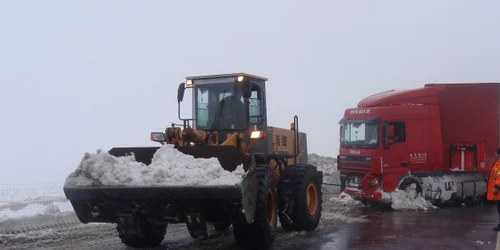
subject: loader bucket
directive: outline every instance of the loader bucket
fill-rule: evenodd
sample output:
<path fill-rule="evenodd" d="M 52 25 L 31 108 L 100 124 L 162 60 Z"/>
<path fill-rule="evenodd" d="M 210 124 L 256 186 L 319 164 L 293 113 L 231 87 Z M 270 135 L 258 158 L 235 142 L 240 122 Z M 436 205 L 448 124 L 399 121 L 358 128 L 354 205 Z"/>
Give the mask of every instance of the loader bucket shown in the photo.
<path fill-rule="evenodd" d="M 97 222 L 119 223 L 123 224 L 134 220 L 135 216 L 145 216 L 154 221 L 170 223 L 185 223 L 190 215 L 199 216 L 210 222 L 231 222 L 242 217 L 249 223 L 253 221 L 257 183 L 253 157 L 233 146 L 209 146 L 205 147 L 186 147 L 178 148 L 179 151 L 197 158 L 207 158 L 216 157 L 220 162 L 223 168 L 229 171 L 233 171 L 242 163 L 247 173 L 240 185 L 234 186 L 180 186 L 176 185 L 141 187 L 120 186 L 86 187 L 65 187 L 64 191 L 66 196 L 70 201 L 80 221 L 84 223 Z M 115 156 L 123 156 L 134 153 L 136 160 L 149 165 L 154 154 L 160 147 L 118 147 L 110 150 L 109 153 Z"/>

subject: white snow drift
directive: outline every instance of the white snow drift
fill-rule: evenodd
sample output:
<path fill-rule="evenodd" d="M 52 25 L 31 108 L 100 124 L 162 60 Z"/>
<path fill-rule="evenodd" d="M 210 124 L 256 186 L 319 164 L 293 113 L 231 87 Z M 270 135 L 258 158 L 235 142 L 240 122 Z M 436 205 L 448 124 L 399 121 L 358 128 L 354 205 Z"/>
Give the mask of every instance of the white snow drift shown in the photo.
<path fill-rule="evenodd" d="M 422 210 L 426 211 L 430 208 L 437 208 L 436 206 L 432 205 L 432 203 L 424 198 L 420 194 L 416 196 L 416 184 L 411 184 L 408 190 L 409 191 L 405 191 L 398 189 L 390 193 L 383 193 L 382 200 L 391 200 L 392 202 L 391 207 L 395 210 L 407 211 L 414 210 Z"/>
<path fill-rule="evenodd" d="M 426 200 L 420 195 L 417 196 L 415 191 L 411 191 L 417 188 L 414 183 L 410 187 L 409 191 L 405 191 L 397 189 L 395 191 L 388 193 L 386 192 L 382 193 L 382 202 L 387 203 L 391 203 L 391 208 L 395 210 L 402 211 L 408 211 L 423 210 L 425 211 L 431 208 L 438 208 L 431 203 L 431 202 Z M 332 197 L 330 201 L 338 205 L 350 207 L 355 207 L 364 206 L 359 200 L 355 200 L 349 195 L 343 192 L 337 197 Z"/>
<path fill-rule="evenodd" d="M 165 144 L 154 154 L 151 165 L 148 165 L 135 161 L 134 156 L 130 156 L 116 157 L 99 149 L 95 154 L 86 153 L 75 171 L 70 174 L 66 180 L 65 187 L 80 186 L 98 186 L 102 185 L 109 186 L 163 186 L 192 185 L 196 186 L 205 185 L 215 185 L 230 186 L 240 184 L 245 175 L 242 165 L 232 172 L 224 170 L 221 166 L 217 158 L 204 159 L 204 158 L 195 159 L 193 156 L 184 154 L 176 149 L 171 145 Z"/>
<path fill-rule="evenodd" d="M 37 200 L 20 202 L 11 202 L 0 206 L 0 234 L 12 234 L 31 231 L 55 226 L 73 224 L 78 224 L 79 221 L 75 214 L 71 205 L 68 201 L 61 201 L 57 198 L 45 199 L 43 203 Z"/>
<path fill-rule="evenodd" d="M 345 206 L 353 206 L 351 207 L 363 206 L 363 204 L 359 201 L 354 199 L 349 195 L 344 192 L 343 192 L 337 197 L 333 197 L 329 200 L 332 202 L 338 205 Z"/>

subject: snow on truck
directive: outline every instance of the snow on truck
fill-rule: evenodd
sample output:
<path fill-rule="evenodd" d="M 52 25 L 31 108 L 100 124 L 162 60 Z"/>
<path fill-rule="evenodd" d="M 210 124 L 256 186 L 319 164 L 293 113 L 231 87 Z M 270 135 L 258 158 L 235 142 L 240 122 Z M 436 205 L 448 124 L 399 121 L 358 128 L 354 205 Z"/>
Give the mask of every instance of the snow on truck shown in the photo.
<path fill-rule="evenodd" d="M 119 237 L 124 244 L 134 247 L 146 247 L 157 246 L 163 241 L 168 224 L 185 223 L 192 238 L 207 239 L 211 230 L 224 230 L 232 226 L 236 242 L 242 246 L 259 247 L 269 247 L 273 244 L 278 218 L 285 231 L 313 231 L 318 226 L 322 209 L 322 190 L 323 174 L 315 166 L 308 164 L 306 134 L 298 131 L 298 119 L 296 115 L 290 129 L 272 127 L 267 124 L 265 78 L 242 73 L 233 74 L 187 77 L 185 82 L 181 83 L 177 93 L 179 117 L 183 122 L 182 128 L 173 124 L 163 132 L 151 132 L 151 140 L 163 144 L 159 147 L 116 147 L 106 152 L 99 151 L 95 154 L 86 153 L 77 169 L 67 177 L 64 189 L 65 195 L 70 201 L 80 221 L 84 223 L 95 222 L 116 223 Z M 192 89 L 193 119 L 183 119 L 180 115 L 180 106 L 187 88 Z"/>
<path fill-rule="evenodd" d="M 495 152 L 499 145 L 500 83 L 427 84 L 417 89 L 382 92 L 368 97 L 360 101 L 356 107 L 345 110 L 344 116 L 340 121 L 340 149 L 337 158 L 342 190 L 356 199 L 365 203 L 391 203 L 391 193 L 397 189 L 405 191 L 413 197 L 420 195 L 427 200 L 435 204 L 451 202 L 459 200 L 472 201 L 479 201 L 485 197 L 488 173 L 496 161 Z"/>

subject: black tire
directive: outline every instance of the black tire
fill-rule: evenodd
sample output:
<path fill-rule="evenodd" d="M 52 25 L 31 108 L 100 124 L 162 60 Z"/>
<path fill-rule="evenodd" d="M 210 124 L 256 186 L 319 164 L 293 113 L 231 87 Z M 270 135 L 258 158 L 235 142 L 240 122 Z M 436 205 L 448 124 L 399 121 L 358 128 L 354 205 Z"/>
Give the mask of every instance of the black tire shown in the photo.
<path fill-rule="evenodd" d="M 293 203 L 292 210 L 292 214 L 291 218 L 293 222 L 293 229 L 296 231 L 303 231 L 310 232 L 316 229 L 320 221 L 322 210 L 322 191 L 320 177 L 315 167 L 310 165 L 298 165 L 294 167 L 291 184 L 292 186 L 292 199 Z"/>
<path fill-rule="evenodd" d="M 340 192 L 344 192 L 346 188 L 347 179 L 346 178 L 342 178 L 341 176 L 340 180 L 341 184 L 340 185 Z"/>
<path fill-rule="evenodd" d="M 277 223 L 277 205 L 278 207 L 277 198 L 276 186 L 273 181 L 269 167 L 266 165 L 257 165 L 256 168 L 257 188 L 256 207 L 254 220 L 251 224 L 247 224 L 245 221 L 233 223 L 233 233 L 236 241 L 241 247 L 262 248 L 267 248 L 271 247 L 275 239 Z"/>
<path fill-rule="evenodd" d="M 119 237 L 122 243 L 129 247 L 138 248 L 147 248 L 156 247 L 160 245 L 164 239 L 166 233 L 167 225 L 153 225 L 146 220 L 139 220 L 137 225 L 135 229 L 137 230 L 136 234 L 130 234 L 119 225 L 118 224 L 116 228 Z"/>
<path fill-rule="evenodd" d="M 416 192 L 415 197 L 411 197 L 414 199 L 420 195 L 422 195 L 422 188 L 419 182 L 416 180 L 412 178 L 405 178 L 400 184 L 398 188 L 399 189 L 405 191 L 405 189 L 411 185 L 412 184 L 416 184 Z"/>
<path fill-rule="evenodd" d="M 209 236 L 205 231 L 204 235 L 197 235 L 197 233 L 195 231 L 191 230 L 188 229 L 188 232 L 193 239 L 196 239 L 202 241 L 206 240 L 210 237 Z"/>

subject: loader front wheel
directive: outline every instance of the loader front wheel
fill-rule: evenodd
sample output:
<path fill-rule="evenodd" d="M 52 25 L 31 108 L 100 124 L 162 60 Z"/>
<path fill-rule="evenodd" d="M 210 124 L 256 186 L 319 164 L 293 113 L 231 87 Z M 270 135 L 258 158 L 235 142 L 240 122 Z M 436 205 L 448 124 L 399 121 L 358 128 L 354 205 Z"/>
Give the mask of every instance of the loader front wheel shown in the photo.
<path fill-rule="evenodd" d="M 313 166 L 307 165 L 299 165 L 294 168 L 292 179 L 292 192 L 293 208 L 291 217 L 294 225 L 295 230 L 300 231 L 304 230 L 304 231 L 309 232 L 315 230 L 319 223 L 321 217 L 322 207 L 322 193 L 321 184 L 318 171 Z"/>
<path fill-rule="evenodd" d="M 274 242 L 277 224 L 277 203 L 276 186 L 272 179 L 271 173 L 269 167 L 266 165 L 258 165 L 256 168 L 257 188 L 258 188 L 257 192 L 255 214 L 253 223 L 249 224 L 244 221 L 236 223 L 233 223 L 233 233 L 236 241 L 241 247 L 262 248 L 269 248 Z"/>
<path fill-rule="evenodd" d="M 133 229 L 129 227 L 123 227 L 118 224 L 116 229 L 119 237 L 122 243 L 129 247 L 138 248 L 147 248 L 156 247 L 160 245 L 164 239 L 166 233 L 167 225 L 153 225 L 145 220 L 140 220 L 137 224 Z"/>

